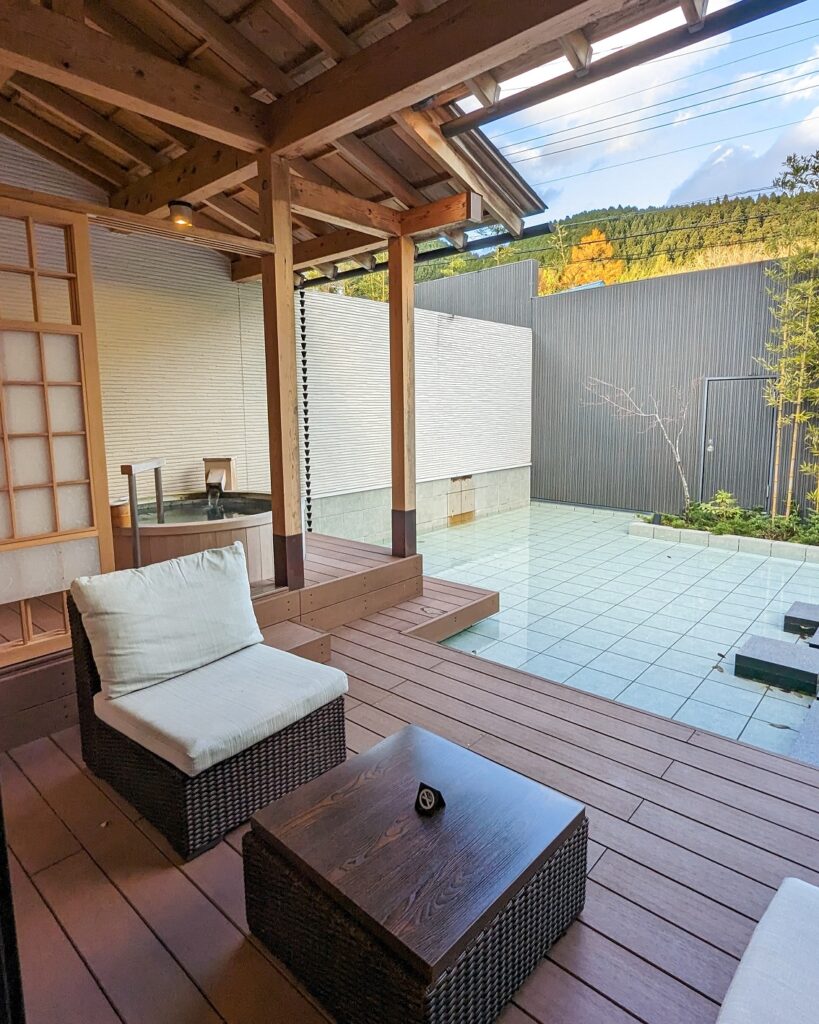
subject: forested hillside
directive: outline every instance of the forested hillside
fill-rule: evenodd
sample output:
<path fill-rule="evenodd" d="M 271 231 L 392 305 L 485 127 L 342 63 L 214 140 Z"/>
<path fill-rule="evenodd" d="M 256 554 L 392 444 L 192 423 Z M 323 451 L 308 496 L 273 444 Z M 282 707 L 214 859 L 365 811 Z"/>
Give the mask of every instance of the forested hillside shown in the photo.
<path fill-rule="evenodd" d="M 536 259 L 540 265 L 539 290 L 542 295 L 597 281 L 609 284 L 776 257 L 786 254 L 789 245 L 807 234 L 809 220 L 814 231 L 819 195 L 805 193 L 793 196 L 767 195 L 726 199 L 686 206 L 639 209 L 619 207 L 586 211 L 554 225 L 552 234 L 493 248 L 488 237 L 486 251 L 458 255 L 417 265 L 416 280 L 420 281 L 472 271 L 523 259 Z M 343 283 L 345 293 L 386 300 L 386 274 L 377 273 Z"/>

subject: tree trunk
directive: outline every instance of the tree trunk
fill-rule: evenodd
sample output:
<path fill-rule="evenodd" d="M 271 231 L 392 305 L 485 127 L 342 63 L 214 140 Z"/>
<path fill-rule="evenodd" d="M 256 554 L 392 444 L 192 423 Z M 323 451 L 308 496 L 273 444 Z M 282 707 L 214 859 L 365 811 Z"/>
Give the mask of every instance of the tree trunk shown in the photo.
<path fill-rule="evenodd" d="M 790 447 L 785 512 L 785 517 L 790 516 L 793 504 L 793 495 L 798 448 L 798 440 L 800 419 L 803 397 L 803 389 L 806 355 L 803 350 L 800 361 L 799 382 L 792 420 L 792 433 Z"/>
<path fill-rule="evenodd" d="M 776 408 L 775 427 L 775 443 L 773 459 L 773 472 L 770 505 L 770 514 L 773 521 L 778 514 L 779 492 L 781 465 L 782 433 L 784 427 L 783 418 L 784 396 L 780 389 Z"/>

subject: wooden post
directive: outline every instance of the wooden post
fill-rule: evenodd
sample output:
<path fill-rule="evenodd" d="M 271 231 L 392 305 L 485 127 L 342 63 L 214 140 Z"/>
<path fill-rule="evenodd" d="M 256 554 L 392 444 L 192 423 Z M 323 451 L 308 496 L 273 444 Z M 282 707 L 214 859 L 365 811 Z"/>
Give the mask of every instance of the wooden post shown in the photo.
<path fill-rule="evenodd" d="M 415 374 L 414 369 L 414 243 L 409 236 L 391 238 L 388 247 L 390 350 L 392 500 L 392 552 L 399 557 L 416 554 Z"/>
<path fill-rule="evenodd" d="M 290 197 L 290 172 L 288 163 L 265 150 L 258 157 L 261 238 L 275 244 L 276 252 L 261 259 L 271 484 L 275 585 L 297 589 L 304 586 L 304 569 L 299 450 L 299 436 L 291 210 Z"/>

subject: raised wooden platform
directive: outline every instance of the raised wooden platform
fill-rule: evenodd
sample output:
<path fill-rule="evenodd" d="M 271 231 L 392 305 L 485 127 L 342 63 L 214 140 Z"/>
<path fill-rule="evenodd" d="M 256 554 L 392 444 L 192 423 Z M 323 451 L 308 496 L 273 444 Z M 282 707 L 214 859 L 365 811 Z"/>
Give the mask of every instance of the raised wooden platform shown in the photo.
<path fill-rule="evenodd" d="M 332 629 L 332 663 L 349 674 L 347 733 L 350 751 L 362 750 L 412 721 L 585 802 L 591 825 L 588 901 L 581 919 L 540 965 L 500 1020 L 507 1024 L 711 1024 L 753 927 L 783 878 L 792 875 L 819 884 L 819 769 L 434 644 L 407 633 L 424 624 L 433 600 L 449 605 L 451 615 L 476 597 L 468 588 L 433 580 L 425 595 Z M 70 729 L 0 756 L 13 863 L 29 1024 L 216 1024 L 268 1024 L 272 1020 L 312 1024 L 327 1019 L 245 932 L 240 850 L 241 829 L 192 863 L 180 866 L 163 841 L 129 808 L 83 771 L 76 730 Z"/>

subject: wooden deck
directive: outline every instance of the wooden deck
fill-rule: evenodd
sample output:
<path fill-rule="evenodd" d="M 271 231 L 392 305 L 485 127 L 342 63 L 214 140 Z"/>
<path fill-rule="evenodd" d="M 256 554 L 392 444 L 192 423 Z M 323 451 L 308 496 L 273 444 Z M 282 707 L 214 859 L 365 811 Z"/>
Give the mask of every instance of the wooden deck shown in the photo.
<path fill-rule="evenodd" d="M 409 722 L 420 724 L 581 800 L 587 805 L 592 837 L 587 905 L 582 917 L 527 981 L 501 1019 L 504 1024 L 707 1024 L 713 1020 L 752 929 L 783 877 L 794 875 L 819 884 L 819 770 L 437 645 L 422 637 L 486 599 L 486 592 L 427 578 L 422 595 L 330 629 L 331 662 L 349 673 L 348 746 L 358 752 Z M 327 1018 L 246 934 L 239 846 L 242 829 L 190 864 L 181 865 L 149 826 L 83 770 L 74 727 L 1 755 L 29 1024 L 173 1024 L 317 1022 Z"/>

